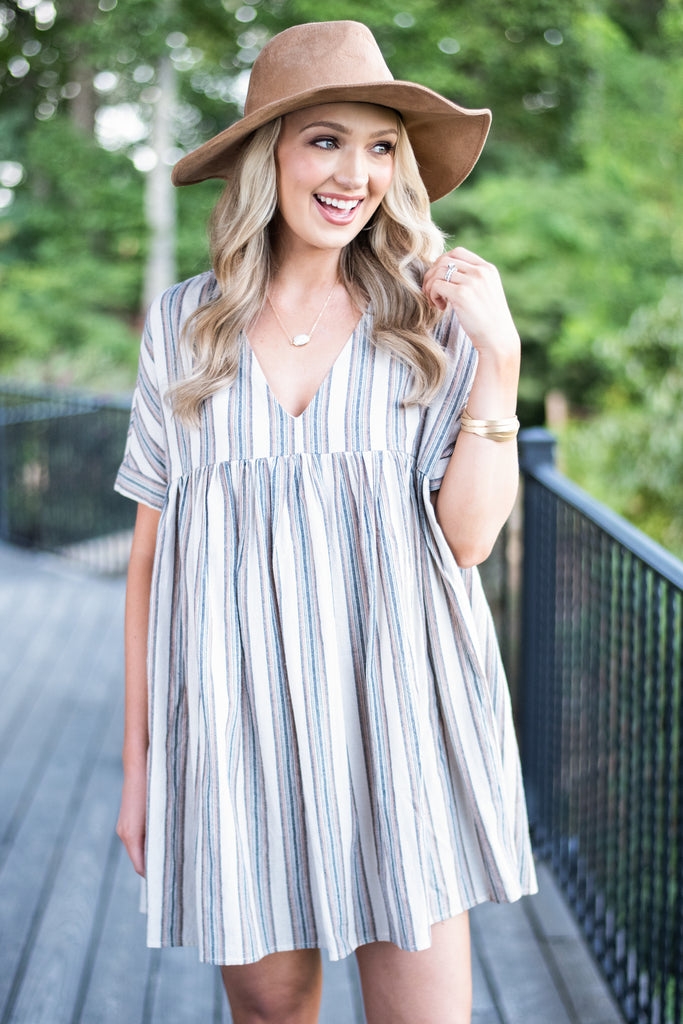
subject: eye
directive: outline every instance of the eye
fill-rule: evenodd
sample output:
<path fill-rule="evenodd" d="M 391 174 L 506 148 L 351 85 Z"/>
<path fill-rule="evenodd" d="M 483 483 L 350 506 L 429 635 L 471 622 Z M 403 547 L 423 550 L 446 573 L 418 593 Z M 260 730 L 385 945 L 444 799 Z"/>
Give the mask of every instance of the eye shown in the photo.
<path fill-rule="evenodd" d="M 377 142 L 373 147 L 373 151 L 381 155 L 387 155 L 393 153 L 395 149 L 395 144 L 391 142 L 387 141 Z"/>
<path fill-rule="evenodd" d="M 324 150 L 331 150 L 337 147 L 337 140 L 332 137 L 318 137 L 310 141 L 313 145 Z"/>

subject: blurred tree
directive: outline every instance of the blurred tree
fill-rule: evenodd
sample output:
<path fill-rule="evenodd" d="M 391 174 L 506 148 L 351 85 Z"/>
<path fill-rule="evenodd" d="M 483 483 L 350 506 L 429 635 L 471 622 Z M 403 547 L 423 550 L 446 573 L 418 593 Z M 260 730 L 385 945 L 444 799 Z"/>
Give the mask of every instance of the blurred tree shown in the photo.
<path fill-rule="evenodd" d="M 473 175 L 454 195 L 435 205 L 435 217 L 453 240 L 499 264 L 523 338 L 524 360 L 520 410 L 525 423 L 542 421 L 546 391 L 560 387 L 581 416 L 604 412 L 590 428 L 592 460 L 571 459 L 569 468 L 589 487 L 610 478 L 601 460 L 614 457 L 610 431 L 636 430 L 635 447 L 645 442 L 645 426 L 661 403 L 655 379 L 664 387 L 672 369 L 656 345 L 649 386 L 638 399 L 643 429 L 630 422 L 618 405 L 629 392 L 621 370 L 628 364 L 636 378 L 642 369 L 630 356 L 636 336 L 649 345 L 655 328 L 667 331 L 659 304 L 667 281 L 683 278 L 682 139 L 678 129 L 683 108 L 683 0 L 449 0 L 378 0 L 370 7 L 358 0 L 236 0 L 0 0 L 0 370 L 107 386 L 129 386 L 134 372 L 140 316 L 150 293 L 175 274 L 184 278 L 207 267 L 205 223 L 221 185 L 211 181 L 175 193 L 167 186 L 170 165 L 238 117 L 249 69 L 264 42 L 275 32 L 301 21 L 354 17 L 372 28 L 396 77 L 417 80 L 468 106 L 490 106 L 495 114 L 491 138 Z M 651 506 L 650 527 L 681 494 L 664 485 L 657 491 L 643 460 L 630 460 L 636 477 L 623 470 L 623 510 L 634 516 Z M 665 480 L 668 453 L 662 452 L 658 469 Z"/>
<path fill-rule="evenodd" d="M 570 423 L 561 435 L 560 455 L 567 471 L 592 493 L 640 526 L 683 559 L 683 340 L 683 278 L 673 278 L 659 303 L 638 310 L 622 333 L 603 339 L 600 345 L 601 357 L 611 366 L 613 382 L 604 397 L 601 416 Z"/>
<path fill-rule="evenodd" d="M 440 204 L 440 218 L 456 240 L 482 251 L 501 268 L 525 344 L 521 407 L 525 422 L 542 422 L 544 394 L 559 387 L 578 409 L 597 409 L 614 371 L 595 342 L 625 325 L 636 308 L 658 300 L 670 276 L 683 273 L 683 202 L 679 183 L 683 178 L 683 137 L 674 129 L 683 111 L 683 67 L 673 40 L 673 27 L 660 35 L 657 55 L 637 49 L 607 15 L 592 12 L 574 20 L 573 31 L 589 67 L 578 110 L 566 129 L 574 158 L 569 168 L 555 160 L 538 160 L 518 173 L 485 174 L 471 193 L 456 193 Z"/>
<path fill-rule="evenodd" d="M 72 278 L 74 310 L 92 307 L 133 324 L 150 293 L 173 274 L 170 247 L 175 218 L 167 171 L 175 159 L 238 117 L 250 65 L 267 37 L 288 25 L 310 19 L 358 17 L 373 29 L 396 76 L 418 80 L 467 105 L 493 107 L 494 124 L 489 145 L 469 182 L 435 208 L 436 218 L 452 237 L 500 264 L 526 344 L 522 410 L 526 422 L 542 419 L 545 390 L 560 385 L 576 404 L 594 406 L 611 372 L 595 354 L 593 339 L 625 322 L 638 305 L 655 300 L 667 278 L 679 270 L 681 254 L 679 207 L 680 147 L 671 127 L 681 114 L 681 0 L 530 0 L 522 6 L 507 0 L 452 0 L 447 6 L 431 0 L 378 0 L 371 8 L 357 0 L 269 0 L 0 0 L 0 161 L 23 168 L 23 181 L 4 190 L 16 200 L 0 212 L 0 234 L 7 259 L 53 269 L 76 251 L 98 270 L 103 291 L 96 293 L 94 278 Z M 176 274 L 186 276 L 206 266 L 205 219 L 221 185 L 207 183 L 177 192 Z M 163 112 L 174 89 L 178 95 L 171 126 Z M 89 170 L 74 189 L 74 159 Z M 7 342 L 8 325 L 0 328 L 6 354 L 17 350 Z M 54 330 L 53 343 L 66 344 Z"/>
<path fill-rule="evenodd" d="M 530 0 L 521 12 L 504 0 L 486 0 L 478 5 L 456 0 L 446 10 L 434 0 L 408 0 L 398 13 L 395 2 L 380 0 L 370 13 L 359 0 L 342 0 L 342 7 L 305 0 L 248 2 L 239 0 L 71 0 L 0 0 L 0 115 L 6 128 L 0 147 L 0 161 L 23 168 L 23 181 L 6 192 L 16 200 L 0 219 L 6 259 L 28 263 L 72 259 L 76 232 L 78 253 L 97 267 L 103 283 L 109 268 L 113 282 L 96 295 L 93 280 L 81 279 L 63 299 L 74 304 L 74 320 L 93 306 L 133 324 L 152 293 L 173 278 L 176 252 L 180 277 L 205 266 L 204 221 L 219 188 L 213 182 L 180 193 L 177 247 L 173 245 L 176 200 L 168 186 L 168 169 L 177 157 L 238 117 L 247 71 L 268 36 L 301 20 L 350 17 L 365 20 L 375 32 L 397 76 L 417 79 L 469 105 L 493 105 L 497 124 L 487 158 L 489 170 L 565 149 L 562 122 L 578 104 L 584 61 L 566 26 L 584 2 Z M 6 360 L 20 347 L 28 356 L 34 347 L 23 331 L 6 326 L 3 341 Z M 64 334 L 46 324 L 45 346 L 65 347 Z M 76 158 L 90 173 L 74 190 L 71 165 Z M 75 329 L 69 342 L 73 348 L 86 333 Z M 120 305 L 125 280 L 126 305 Z M 177 89 L 178 102 L 168 102 Z M 133 162 L 117 158 L 125 152 Z"/>

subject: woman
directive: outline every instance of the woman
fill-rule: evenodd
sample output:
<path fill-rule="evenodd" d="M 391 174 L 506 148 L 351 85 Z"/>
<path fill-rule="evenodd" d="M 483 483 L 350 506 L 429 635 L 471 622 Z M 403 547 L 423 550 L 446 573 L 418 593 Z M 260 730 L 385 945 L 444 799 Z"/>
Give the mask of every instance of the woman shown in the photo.
<path fill-rule="evenodd" d="M 222 176 L 227 183 L 211 226 L 214 270 L 165 292 L 149 312 L 120 490 L 140 503 L 129 571 L 126 622 L 127 673 L 123 795 L 118 830 L 138 873 L 145 874 L 149 945 L 198 944 L 202 960 L 220 964 L 234 1021 L 317 1021 L 321 985 L 320 948 L 336 959 L 356 951 L 368 1022 L 468 1022 L 471 990 L 467 909 L 479 901 L 516 899 L 535 885 L 509 700 L 486 604 L 473 566 L 486 557 L 513 504 L 517 485 L 515 409 L 520 344 L 495 268 L 462 247 L 445 254 L 428 203 L 459 185 L 479 156 L 491 118 L 488 111 L 465 111 L 421 86 L 394 81 L 368 29 L 352 21 L 297 26 L 272 39 L 253 66 L 245 117 L 175 166 L 176 185 Z"/>

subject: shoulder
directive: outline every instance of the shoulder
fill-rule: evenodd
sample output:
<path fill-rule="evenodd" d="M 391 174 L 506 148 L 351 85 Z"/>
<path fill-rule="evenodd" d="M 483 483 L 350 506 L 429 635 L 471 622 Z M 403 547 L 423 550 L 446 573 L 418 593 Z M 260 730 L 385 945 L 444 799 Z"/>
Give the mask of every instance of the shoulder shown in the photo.
<path fill-rule="evenodd" d="M 213 271 L 207 271 L 171 286 L 155 298 L 150 306 L 147 319 L 149 325 L 155 324 L 166 330 L 178 328 L 198 307 L 216 297 L 219 291 L 217 282 Z"/>
<path fill-rule="evenodd" d="M 151 303 L 147 313 L 141 351 L 155 364 L 159 379 L 173 380 L 186 371 L 184 364 L 186 358 L 181 351 L 181 343 L 184 325 L 197 308 L 218 295 L 218 286 L 214 273 L 210 271 L 175 284 L 158 295 Z"/>

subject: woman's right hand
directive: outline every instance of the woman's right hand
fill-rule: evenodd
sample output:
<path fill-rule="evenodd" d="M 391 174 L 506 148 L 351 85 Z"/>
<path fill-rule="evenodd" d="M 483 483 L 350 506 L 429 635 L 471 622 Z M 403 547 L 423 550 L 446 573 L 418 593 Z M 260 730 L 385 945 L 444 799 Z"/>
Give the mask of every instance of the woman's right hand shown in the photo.
<path fill-rule="evenodd" d="M 146 765 L 143 763 L 134 767 L 125 769 L 120 810 L 116 831 L 124 846 L 136 872 L 143 877 L 145 876 L 146 797 L 147 782 L 146 777 Z"/>
<path fill-rule="evenodd" d="M 124 778 L 120 812 L 116 832 L 123 842 L 137 873 L 145 877 L 146 800 L 147 791 L 148 713 L 147 674 L 146 665 L 150 594 L 157 534 L 160 512 L 141 503 L 138 509 L 129 565 L 126 595 L 125 628 L 126 693 L 123 756 Z"/>

